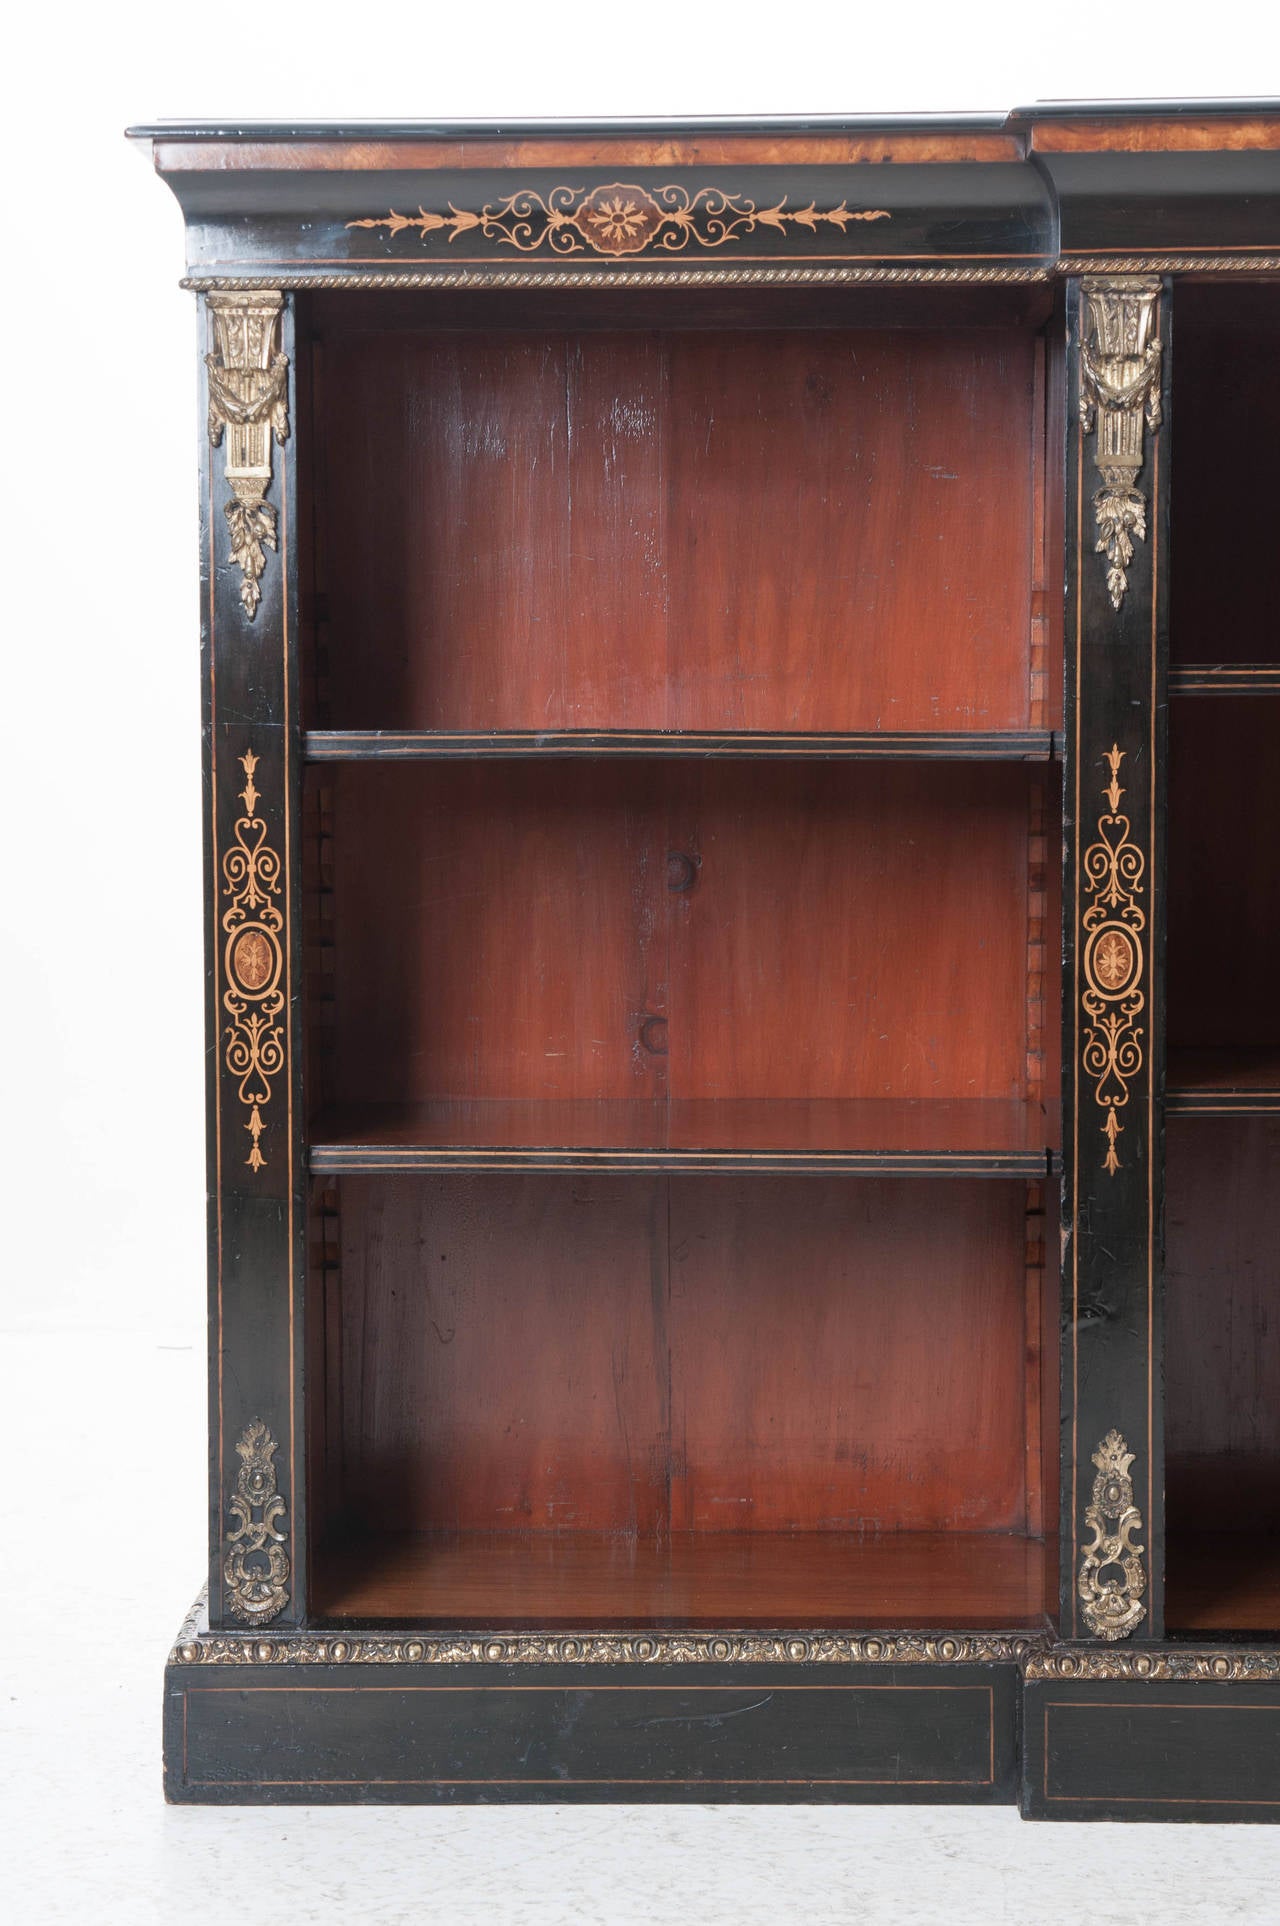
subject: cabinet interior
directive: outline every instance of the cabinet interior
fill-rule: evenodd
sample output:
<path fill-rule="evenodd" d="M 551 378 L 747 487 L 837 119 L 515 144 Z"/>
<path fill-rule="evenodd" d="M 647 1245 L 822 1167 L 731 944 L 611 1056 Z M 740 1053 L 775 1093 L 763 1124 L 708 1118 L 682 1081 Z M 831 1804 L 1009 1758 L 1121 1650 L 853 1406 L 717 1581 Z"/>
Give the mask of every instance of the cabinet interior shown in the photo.
<path fill-rule="evenodd" d="M 312 1599 L 321 1620 L 453 1624 L 1038 1626 L 1056 1597 L 1057 1286 L 1045 1276 L 1057 1220 L 1060 637 L 1048 587 L 1044 319 L 1018 290 L 1003 303 L 965 298 L 956 328 L 923 329 L 877 297 L 867 326 L 850 298 L 819 327 L 779 326 L 777 308 L 661 329 L 543 325 L 487 304 L 484 327 L 429 304 L 313 303 L 299 373 L 315 398 L 303 703 L 317 745 L 306 791 L 312 1200 L 310 1310 Z"/>
<path fill-rule="evenodd" d="M 1180 289 L 1175 317 L 1179 389 L 1178 448 L 1172 491 L 1171 701 L 1169 742 L 1168 1075 L 1165 1290 L 1168 1624 L 1172 1633 L 1280 1632 L 1280 1273 L 1270 1219 L 1280 1187 L 1280 1016 L 1275 991 L 1280 935 L 1280 871 L 1274 858 L 1280 826 L 1273 766 L 1280 729 L 1280 638 L 1266 574 L 1280 506 L 1270 451 L 1280 430 L 1280 395 L 1273 374 L 1280 338 L 1280 287 L 1234 285 Z"/>

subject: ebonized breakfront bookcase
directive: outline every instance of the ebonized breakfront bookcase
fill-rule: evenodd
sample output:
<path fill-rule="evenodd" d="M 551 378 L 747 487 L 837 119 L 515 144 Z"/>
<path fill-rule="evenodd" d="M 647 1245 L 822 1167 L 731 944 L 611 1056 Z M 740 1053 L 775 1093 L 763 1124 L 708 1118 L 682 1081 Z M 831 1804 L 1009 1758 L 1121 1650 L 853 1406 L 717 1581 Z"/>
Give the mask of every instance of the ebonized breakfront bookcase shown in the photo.
<path fill-rule="evenodd" d="M 211 1286 L 209 1589 L 174 1646 L 165 1681 L 167 1787 L 174 1800 L 672 1799 L 1014 1801 L 1031 1817 L 1273 1817 L 1280 1813 L 1280 995 L 1276 784 L 1280 642 L 1274 607 L 1280 414 L 1280 102 L 1033 109 L 1001 118 L 760 124 L 167 126 L 136 130 L 183 206 L 200 315 Z"/>

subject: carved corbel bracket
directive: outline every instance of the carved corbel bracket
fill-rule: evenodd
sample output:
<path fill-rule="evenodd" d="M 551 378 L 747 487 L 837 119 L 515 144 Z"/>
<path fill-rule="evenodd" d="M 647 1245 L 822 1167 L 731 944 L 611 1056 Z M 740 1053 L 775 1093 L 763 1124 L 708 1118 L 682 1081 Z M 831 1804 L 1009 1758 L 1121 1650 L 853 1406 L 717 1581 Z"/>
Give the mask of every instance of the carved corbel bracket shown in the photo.
<path fill-rule="evenodd" d="M 1145 1614 L 1146 1577 L 1141 1555 L 1146 1548 L 1133 1536 L 1143 1529 L 1142 1515 L 1136 1506 L 1130 1472 L 1134 1457 L 1121 1434 L 1113 1428 L 1091 1456 L 1097 1469 L 1084 1526 L 1093 1536 L 1083 1547 L 1077 1588 L 1089 1630 L 1108 1643 L 1131 1636 Z"/>
<path fill-rule="evenodd" d="M 271 439 L 282 445 L 288 437 L 288 357 L 278 351 L 277 342 L 283 296 L 279 291 L 214 293 L 207 296 L 217 347 L 206 355 L 209 391 L 208 435 L 213 447 L 220 446 L 226 433 L 226 477 L 233 495 L 224 508 L 231 537 L 231 560 L 242 570 L 241 601 L 251 621 L 261 598 L 260 582 L 266 564 L 265 547 L 277 548 L 276 510 L 265 498 L 272 476 Z"/>
<path fill-rule="evenodd" d="M 1106 556 L 1108 589 L 1113 607 L 1119 611 L 1128 587 L 1127 569 L 1133 560 L 1135 539 L 1146 540 L 1146 499 L 1135 483 L 1145 459 L 1144 426 L 1156 431 L 1161 421 L 1161 345 L 1158 335 L 1158 303 L 1162 285 L 1158 277 L 1113 275 L 1083 278 L 1079 418 L 1085 434 L 1096 431 L 1095 462 L 1103 481 L 1094 498 L 1098 553 Z"/>

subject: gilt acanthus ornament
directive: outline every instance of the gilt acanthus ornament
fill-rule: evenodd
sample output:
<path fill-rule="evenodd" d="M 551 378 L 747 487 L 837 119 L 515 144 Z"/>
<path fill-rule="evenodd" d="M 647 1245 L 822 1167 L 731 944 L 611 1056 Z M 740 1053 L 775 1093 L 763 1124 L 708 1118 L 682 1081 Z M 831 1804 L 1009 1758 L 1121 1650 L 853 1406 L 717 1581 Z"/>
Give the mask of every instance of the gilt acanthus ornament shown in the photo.
<path fill-rule="evenodd" d="M 1135 483 L 1145 461 L 1144 427 L 1156 431 L 1161 423 L 1162 352 L 1158 332 L 1158 305 L 1162 282 L 1154 275 L 1106 275 L 1082 280 L 1079 419 L 1085 434 L 1096 432 L 1094 458 L 1103 483 L 1093 497 L 1097 531 L 1096 550 L 1106 558 L 1106 580 L 1112 606 L 1119 611 L 1129 586 L 1127 571 L 1134 558 L 1134 541 L 1147 539 L 1147 500 Z"/>
<path fill-rule="evenodd" d="M 279 291 L 209 294 L 208 301 L 217 347 L 205 356 L 208 377 L 208 434 L 214 448 L 227 443 L 225 474 L 232 493 L 224 508 L 230 536 L 230 559 L 241 571 L 240 599 L 250 621 L 254 618 L 261 596 L 260 582 L 266 566 L 265 548 L 277 548 L 277 516 L 266 495 L 272 476 L 272 436 L 281 446 L 288 438 L 288 358 L 276 348 L 283 296 Z"/>

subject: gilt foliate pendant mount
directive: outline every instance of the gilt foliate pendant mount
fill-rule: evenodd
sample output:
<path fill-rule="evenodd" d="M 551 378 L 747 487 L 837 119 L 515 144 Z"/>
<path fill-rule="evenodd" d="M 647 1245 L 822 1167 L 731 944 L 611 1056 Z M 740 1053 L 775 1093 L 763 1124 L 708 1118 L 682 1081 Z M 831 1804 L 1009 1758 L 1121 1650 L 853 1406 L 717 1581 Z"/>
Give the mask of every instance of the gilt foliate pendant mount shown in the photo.
<path fill-rule="evenodd" d="M 783 240 L 795 233 L 834 229 L 843 236 L 850 225 L 890 220 L 888 209 L 851 209 L 843 199 L 838 205 L 788 207 L 786 196 L 763 208 L 746 195 L 711 186 L 692 191 L 676 183 L 651 189 L 634 183 L 613 182 L 588 189 L 561 185 L 544 192 L 526 188 L 472 210 L 448 204 L 447 213 L 419 208 L 413 215 L 396 212 L 349 221 L 348 228 L 386 231 L 389 239 L 413 231 L 424 244 L 441 234 L 451 243 L 469 233 L 527 254 L 544 250 L 558 256 L 587 253 L 612 258 L 644 254 L 669 255 L 695 249 L 714 250 L 764 229 Z"/>
<path fill-rule="evenodd" d="M 230 539 L 230 559 L 241 571 L 240 599 L 248 620 L 252 620 L 259 606 L 267 549 L 277 549 L 277 512 L 266 496 L 272 477 L 272 440 L 282 445 L 288 437 L 288 357 L 277 349 L 283 294 L 271 292 L 209 294 L 208 301 L 217 346 L 205 356 L 209 393 L 208 434 L 213 448 L 226 443 L 225 475 L 232 494 L 224 508 Z"/>
<path fill-rule="evenodd" d="M 1157 276 L 1087 276 L 1082 282 L 1082 333 L 1080 355 L 1080 423 L 1085 434 L 1096 433 L 1094 460 L 1103 482 L 1093 497 L 1097 536 L 1095 550 L 1105 557 L 1107 590 L 1114 610 L 1122 607 L 1129 585 L 1128 570 L 1135 556 L 1135 543 L 1147 537 L 1147 499 L 1136 483 L 1145 461 L 1145 430 L 1156 431 L 1161 423 L 1162 348 L 1158 335 L 1158 306 L 1162 283 Z"/>

